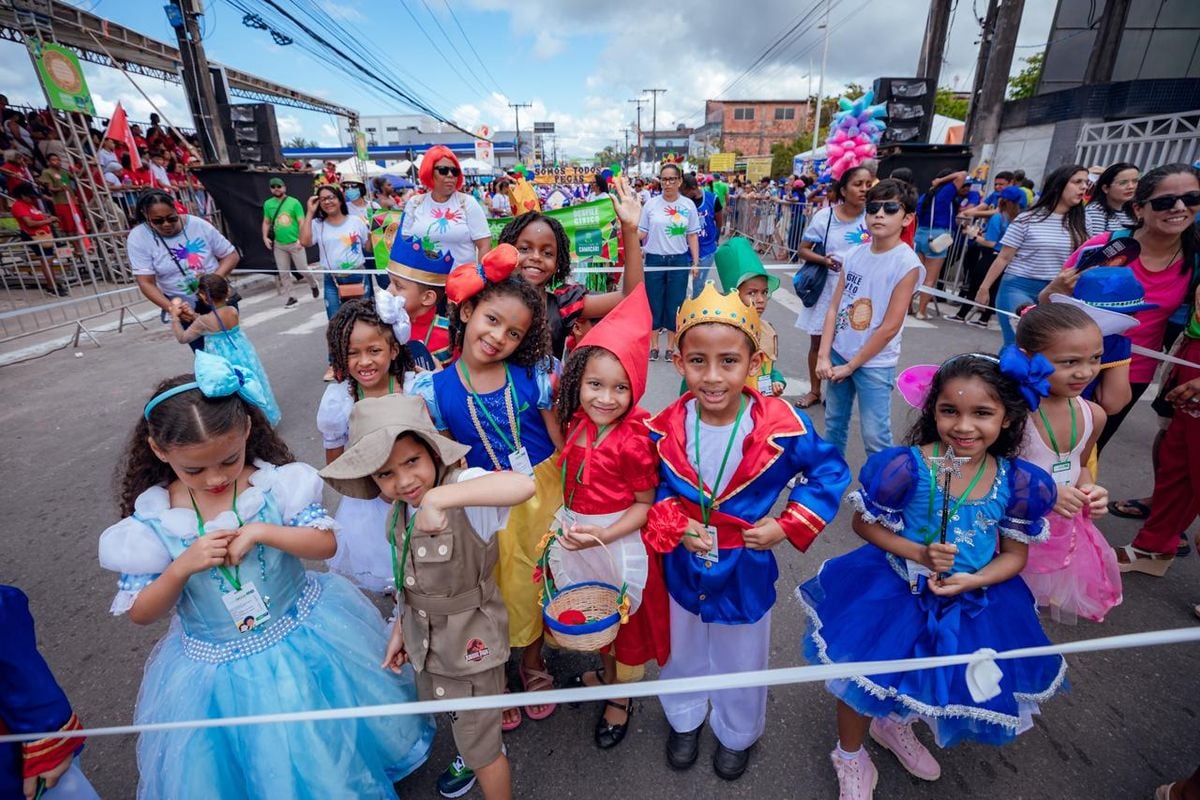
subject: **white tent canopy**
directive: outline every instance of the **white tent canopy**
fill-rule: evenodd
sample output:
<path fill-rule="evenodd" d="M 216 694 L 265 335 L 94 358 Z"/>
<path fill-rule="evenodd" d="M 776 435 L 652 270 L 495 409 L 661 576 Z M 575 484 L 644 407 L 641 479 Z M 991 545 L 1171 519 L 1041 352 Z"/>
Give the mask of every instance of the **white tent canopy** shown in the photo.
<path fill-rule="evenodd" d="M 460 164 L 465 174 L 472 175 L 490 175 L 494 173 L 494 166 L 483 160 L 472 158 L 461 159 Z"/>
<path fill-rule="evenodd" d="M 353 175 L 365 174 L 366 177 L 373 177 L 385 174 L 389 170 L 372 161 L 359 162 L 357 158 L 352 156 L 337 164 L 336 167 L 337 171 L 346 177 Z"/>

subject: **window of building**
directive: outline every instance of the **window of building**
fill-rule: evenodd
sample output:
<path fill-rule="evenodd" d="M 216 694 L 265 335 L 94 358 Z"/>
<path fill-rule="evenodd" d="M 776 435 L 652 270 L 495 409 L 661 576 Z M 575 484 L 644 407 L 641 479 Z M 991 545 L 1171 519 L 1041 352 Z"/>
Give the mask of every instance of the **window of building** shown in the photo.
<path fill-rule="evenodd" d="M 394 132 L 398 131 L 398 127 L 394 126 L 389 126 L 385 129 L 389 132 Z"/>
<path fill-rule="evenodd" d="M 754 118 L 754 113 L 755 109 L 752 107 L 739 107 L 734 109 L 734 119 L 739 120 L 752 121 Z"/>
<path fill-rule="evenodd" d="M 376 128 L 372 127 L 368 127 L 365 129 L 367 133 L 372 134 L 376 133 Z"/>
<path fill-rule="evenodd" d="M 774 109 L 774 118 L 776 121 L 791 120 L 795 120 L 795 113 L 796 109 L 793 107 L 782 107 Z"/>

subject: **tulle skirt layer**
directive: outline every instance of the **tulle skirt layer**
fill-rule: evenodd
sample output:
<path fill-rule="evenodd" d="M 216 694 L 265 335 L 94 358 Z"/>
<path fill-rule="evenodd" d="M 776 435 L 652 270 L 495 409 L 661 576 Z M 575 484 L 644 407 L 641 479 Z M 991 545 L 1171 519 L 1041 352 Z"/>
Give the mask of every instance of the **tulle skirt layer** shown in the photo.
<path fill-rule="evenodd" d="M 1049 515 L 1050 538 L 1047 542 L 1030 546 L 1027 564 L 1021 575 L 1033 594 L 1039 606 L 1048 607 L 1053 620 L 1070 624 L 1080 617 L 1098 622 L 1103 621 L 1108 611 L 1122 602 L 1122 582 L 1114 551 L 1088 517 L 1082 512 L 1070 519 L 1054 514 Z"/>

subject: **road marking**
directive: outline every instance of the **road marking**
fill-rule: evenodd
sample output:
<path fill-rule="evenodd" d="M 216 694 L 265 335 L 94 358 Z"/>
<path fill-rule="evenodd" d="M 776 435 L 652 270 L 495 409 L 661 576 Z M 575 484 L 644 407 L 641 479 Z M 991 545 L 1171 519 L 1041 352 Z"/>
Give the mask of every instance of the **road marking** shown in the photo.
<path fill-rule="evenodd" d="M 285 335 L 301 335 L 325 328 L 328 322 L 323 310 L 311 315 L 307 320 L 280 332 Z"/>
<path fill-rule="evenodd" d="M 248 319 L 242 316 L 241 326 L 244 328 L 252 327 L 273 319 L 292 313 L 294 309 L 290 308 L 279 307 L 257 313 Z"/>

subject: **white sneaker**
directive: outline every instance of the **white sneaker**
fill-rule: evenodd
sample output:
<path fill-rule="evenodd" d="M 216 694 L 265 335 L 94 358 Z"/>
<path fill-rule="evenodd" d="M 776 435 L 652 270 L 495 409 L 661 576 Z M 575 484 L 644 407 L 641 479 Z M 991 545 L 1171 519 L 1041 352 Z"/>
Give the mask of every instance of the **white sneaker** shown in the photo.
<path fill-rule="evenodd" d="M 839 800 L 872 800 L 874 791 L 878 778 L 878 772 L 864 747 L 853 758 L 847 759 L 840 757 L 836 750 L 830 755 L 838 777 L 839 787 Z"/>

